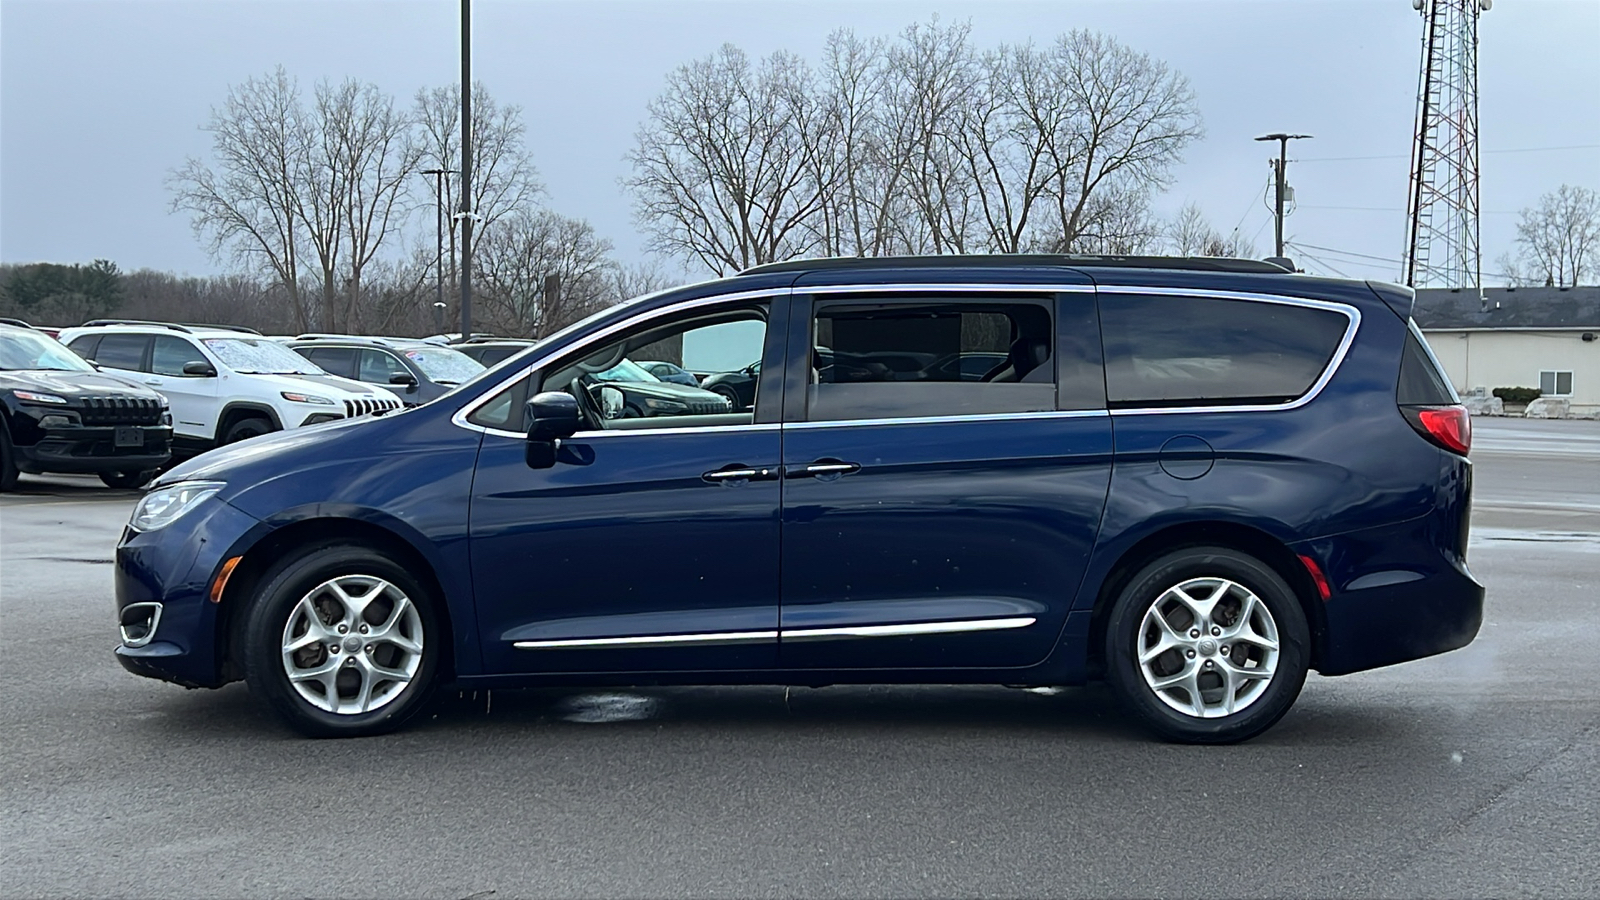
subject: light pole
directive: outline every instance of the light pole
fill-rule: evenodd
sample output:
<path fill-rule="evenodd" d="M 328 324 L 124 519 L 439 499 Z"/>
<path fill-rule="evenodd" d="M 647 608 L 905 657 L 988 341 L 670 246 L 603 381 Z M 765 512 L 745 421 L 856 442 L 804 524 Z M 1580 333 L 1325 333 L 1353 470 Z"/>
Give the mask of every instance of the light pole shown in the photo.
<path fill-rule="evenodd" d="M 472 168 L 471 121 L 471 97 L 472 87 L 470 61 L 470 14 L 471 0 L 461 0 L 461 151 L 462 155 L 461 182 L 461 199 L 458 217 L 461 221 L 463 237 L 461 248 L 461 333 L 463 341 L 471 335 L 472 294 L 471 281 L 471 252 L 474 215 L 471 208 Z"/>
<path fill-rule="evenodd" d="M 1310 139 L 1312 135 L 1302 134 L 1274 133 L 1255 138 L 1256 142 L 1276 140 L 1280 143 L 1280 156 L 1278 160 L 1269 162 L 1274 168 L 1276 184 L 1275 223 L 1275 257 L 1284 258 L 1284 240 L 1283 233 L 1285 196 L 1287 187 L 1286 174 L 1286 149 L 1288 140 L 1301 139 Z"/>
<path fill-rule="evenodd" d="M 440 333 L 444 332 L 443 315 L 446 305 L 443 300 L 443 249 L 442 245 L 443 235 L 443 198 L 442 191 L 443 179 L 448 172 L 443 169 L 438 168 L 421 171 L 421 175 L 434 176 L 436 195 L 436 300 L 434 304 L 436 329 Z"/>

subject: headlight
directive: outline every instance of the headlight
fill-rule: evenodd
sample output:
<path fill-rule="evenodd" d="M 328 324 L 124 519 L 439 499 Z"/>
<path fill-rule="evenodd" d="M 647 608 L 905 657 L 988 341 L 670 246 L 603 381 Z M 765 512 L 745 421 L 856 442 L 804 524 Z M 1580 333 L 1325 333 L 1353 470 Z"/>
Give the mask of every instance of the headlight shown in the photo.
<path fill-rule="evenodd" d="M 687 405 L 681 402 L 651 398 L 646 398 L 644 402 L 647 407 L 654 410 L 671 411 L 686 411 Z"/>
<path fill-rule="evenodd" d="M 56 395 L 31 392 L 22 390 L 13 390 L 14 397 L 22 401 L 27 402 L 60 405 L 64 405 L 68 403 L 66 399 Z"/>
<path fill-rule="evenodd" d="M 152 491 L 143 497 L 133 511 L 129 524 L 135 531 L 146 532 L 156 530 L 171 524 L 224 487 L 224 483 L 193 481 L 179 483 Z"/>
<path fill-rule="evenodd" d="M 293 402 L 331 406 L 336 405 L 333 400 L 319 396 L 290 392 L 281 392 L 281 396 L 286 400 Z"/>

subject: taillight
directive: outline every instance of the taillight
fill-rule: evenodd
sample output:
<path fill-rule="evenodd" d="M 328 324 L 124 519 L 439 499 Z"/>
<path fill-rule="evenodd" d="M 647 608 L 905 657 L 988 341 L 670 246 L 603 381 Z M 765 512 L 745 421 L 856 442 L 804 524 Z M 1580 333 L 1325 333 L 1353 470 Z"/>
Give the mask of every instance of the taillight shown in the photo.
<path fill-rule="evenodd" d="M 1469 453 L 1471 442 L 1471 426 L 1470 415 L 1463 405 L 1430 407 L 1402 407 L 1402 411 L 1415 430 L 1431 442 L 1444 449 L 1464 456 Z"/>

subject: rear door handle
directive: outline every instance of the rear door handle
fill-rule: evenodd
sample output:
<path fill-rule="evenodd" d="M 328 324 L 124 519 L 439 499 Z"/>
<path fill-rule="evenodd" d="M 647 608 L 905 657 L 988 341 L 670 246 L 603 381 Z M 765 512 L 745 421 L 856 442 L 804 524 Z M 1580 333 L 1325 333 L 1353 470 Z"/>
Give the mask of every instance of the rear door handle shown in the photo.
<path fill-rule="evenodd" d="M 808 465 L 789 469 L 786 474 L 790 477 L 836 478 L 859 471 L 862 468 L 860 464 L 831 459 L 823 459 Z"/>
<path fill-rule="evenodd" d="M 708 483 L 736 484 L 747 481 L 760 480 L 771 480 L 779 477 L 779 467 L 757 467 L 735 464 L 704 473 L 701 478 Z"/>

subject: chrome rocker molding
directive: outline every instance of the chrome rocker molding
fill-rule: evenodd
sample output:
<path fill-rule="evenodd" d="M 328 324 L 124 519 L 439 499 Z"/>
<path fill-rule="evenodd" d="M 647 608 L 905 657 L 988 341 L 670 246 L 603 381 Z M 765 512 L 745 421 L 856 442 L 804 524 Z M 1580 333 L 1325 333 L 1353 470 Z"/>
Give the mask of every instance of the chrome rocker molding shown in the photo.
<path fill-rule="evenodd" d="M 517 641 L 512 644 L 516 649 L 577 649 L 658 645 L 681 646 L 696 646 L 756 643 L 778 640 L 802 641 L 946 634 L 1016 629 L 1029 626 L 1037 622 L 1033 616 L 990 619 L 915 623 L 891 625 L 873 625 L 784 630 L 572 639 L 558 639 Z"/>

